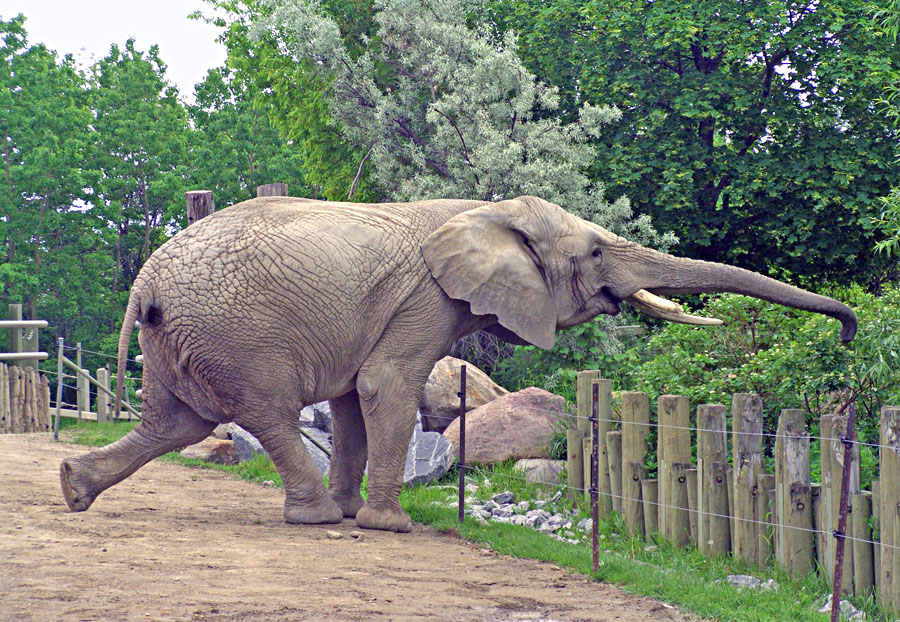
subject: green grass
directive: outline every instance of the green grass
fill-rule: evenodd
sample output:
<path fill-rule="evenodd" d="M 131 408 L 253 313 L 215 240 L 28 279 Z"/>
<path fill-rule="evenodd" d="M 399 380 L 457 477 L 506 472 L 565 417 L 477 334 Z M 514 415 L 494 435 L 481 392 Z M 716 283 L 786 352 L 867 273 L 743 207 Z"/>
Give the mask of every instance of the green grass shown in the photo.
<path fill-rule="evenodd" d="M 649 543 L 629 537 L 620 518 L 614 515 L 599 525 L 600 540 L 599 573 L 592 574 L 589 540 L 578 545 L 559 541 L 525 527 L 496 523 L 480 524 L 469 516 L 461 525 L 457 519 L 457 510 L 447 504 L 457 499 L 456 474 L 451 474 L 440 484 L 403 489 L 399 500 L 413 520 L 478 543 L 499 553 L 550 562 L 564 568 L 621 586 L 630 592 L 659 599 L 704 617 L 720 620 L 751 622 L 798 621 L 823 622 L 829 617 L 817 613 L 814 605 L 827 591 L 823 582 L 813 575 L 802 581 L 792 580 L 780 571 L 769 569 L 761 571 L 726 556 L 706 558 L 692 548 L 674 548 L 663 542 Z M 478 496 L 484 498 L 505 490 L 513 491 L 518 499 L 549 497 L 549 493 L 526 483 L 506 464 L 489 471 L 475 470 L 466 479 L 479 487 Z M 247 481 L 259 483 L 270 481 L 281 487 L 281 480 L 270 459 L 261 457 L 235 466 L 215 465 L 183 458 L 172 452 L 162 458 L 195 468 L 206 468 L 229 472 Z M 95 446 L 113 442 L 133 428 L 133 423 L 107 423 L 84 422 L 61 430 L 61 440 Z M 751 574 L 765 580 L 773 577 L 780 587 L 772 591 L 739 590 L 723 582 L 727 574 Z M 863 607 L 871 619 L 886 619 L 869 600 Z M 581 506 L 582 516 L 588 516 L 587 507 Z"/>
<path fill-rule="evenodd" d="M 428 524 L 441 531 L 458 533 L 463 538 L 477 542 L 499 553 L 551 562 L 567 569 L 618 585 L 636 594 L 654 597 L 702 616 L 720 620 L 767 622 L 778 620 L 821 622 L 829 618 L 816 612 L 814 603 L 826 593 L 826 586 L 813 575 L 802 581 L 792 581 L 783 573 L 773 570 L 759 571 L 729 557 L 706 558 L 693 549 L 672 547 L 664 542 L 650 543 L 628 536 L 620 517 L 613 516 L 599 525 L 600 542 L 599 571 L 593 575 L 589 540 L 580 544 L 562 542 L 525 527 L 496 523 L 480 524 L 469 517 L 460 525 L 457 510 L 446 506 L 447 502 L 458 497 L 452 486 L 406 488 L 401 495 L 401 503 L 414 521 Z M 477 493 L 483 499 L 504 489 L 516 492 L 517 499 L 525 498 L 523 494 L 534 493 L 513 474 L 510 465 L 503 465 L 489 474 L 477 473 L 472 479 L 477 485 L 486 476 L 490 483 Z M 774 591 L 739 590 L 723 582 L 727 574 L 751 574 L 763 579 L 774 578 L 780 586 Z"/>

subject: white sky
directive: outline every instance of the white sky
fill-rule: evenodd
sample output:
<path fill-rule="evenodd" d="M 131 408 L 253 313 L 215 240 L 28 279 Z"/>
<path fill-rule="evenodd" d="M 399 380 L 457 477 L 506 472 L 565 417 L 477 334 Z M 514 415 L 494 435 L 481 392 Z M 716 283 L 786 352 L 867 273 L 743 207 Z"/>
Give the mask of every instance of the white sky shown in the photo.
<path fill-rule="evenodd" d="M 26 16 L 25 27 L 30 44 L 42 43 L 62 56 L 70 52 L 84 68 L 106 56 L 113 42 L 122 47 L 129 37 L 134 37 L 136 49 L 146 52 L 154 44 L 159 44 L 161 60 L 167 65 L 166 78 L 177 86 L 183 100 L 193 101 L 193 86 L 204 78 L 208 69 L 223 65 L 227 54 L 224 46 L 215 42 L 219 29 L 200 21 L 186 19 L 188 14 L 199 9 L 206 15 L 212 15 L 212 7 L 201 0 L 54 0 L 0 0 L 0 18 L 7 21 L 21 12 Z"/>

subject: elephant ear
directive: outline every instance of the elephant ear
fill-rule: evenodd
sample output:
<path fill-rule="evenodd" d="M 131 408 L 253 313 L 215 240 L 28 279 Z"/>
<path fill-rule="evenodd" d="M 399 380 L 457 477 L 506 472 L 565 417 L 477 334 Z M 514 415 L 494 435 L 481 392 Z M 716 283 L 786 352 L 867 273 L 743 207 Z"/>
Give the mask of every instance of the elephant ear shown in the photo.
<path fill-rule="evenodd" d="M 557 323 L 557 310 L 545 278 L 546 273 L 534 248 L 538 246 L 535 232 L 546 217 L 539 206 L 516 199 L 495 203 L 464 212 L 450 219 L 426 239 L 422 246 L 422 255 L 434 278 L 449 297 L 469 302 L 475 315 L 495 315 L 501 325 L 525 341 L 545 349 L 553 348 Z"/>

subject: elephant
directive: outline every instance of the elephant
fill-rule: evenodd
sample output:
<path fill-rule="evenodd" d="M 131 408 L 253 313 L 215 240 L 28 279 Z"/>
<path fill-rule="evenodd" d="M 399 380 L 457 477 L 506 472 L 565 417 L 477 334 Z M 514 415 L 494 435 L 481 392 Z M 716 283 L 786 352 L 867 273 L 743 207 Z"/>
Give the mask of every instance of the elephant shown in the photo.
<path fill-rule="evenodd" d="M 257 437 L 274 461 L 284 483 L 284 521 L 303 524 L 337 523 L 352 516 L 359 527 L 407 533 L 413 525 L 398 501 L 405 458 L 423 388 L 435 362 L 447 354 L 456 339 L 483 328 L 512 343 L 552 348 L 557 330 L 588 321 L 599 314 L 618 314 L 624 300 L 653 315 L 686 323 L 716 323 L 687 314 L 662 296 L 729 291 L 840 319 L 842 342 L 852 341 L 857 327 L 854 312 L 842 303 L 737 267 L 673 256 L 633 243 L 540 198 L 524 196 L 500 201 L 430 200 L 407 203 L 358 204 L 283 197 L 257 198 L 220 210 L 177 233 L 150 256 L 134 281 L 118 341 L 117 413 L 129 341 L 137 319 L 143 356 L 142 421 L 123 438 L 107 446 L 61 462 L 60 479 L 66 503 L 72 511 L 85 511 L 99 494 L 156 457 L 204 439 L 220 423 L 234 421 Z M 301 406 L 329 399 L 333 418 L 333 453 L 327 490 L 301 439 L 296 417 Z M 359 490 L 368 463 L 368 497 L 364 501 Z"/>

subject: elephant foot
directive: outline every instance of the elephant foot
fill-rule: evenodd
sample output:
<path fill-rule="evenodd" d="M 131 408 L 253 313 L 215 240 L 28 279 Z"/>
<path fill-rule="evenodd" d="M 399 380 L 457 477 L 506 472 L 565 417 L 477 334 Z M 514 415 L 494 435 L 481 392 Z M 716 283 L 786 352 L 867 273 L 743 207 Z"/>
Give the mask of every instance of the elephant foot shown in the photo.
<path fill-rule="evenodd" d="M 354 518 L 365 503 L 365 501 L 358 493 L 354 495 L 348 495 L 332 494 L 332 498 L 337 505 L 341 508 L 344 517 L 349 518 Z"/>
<path fill-rule="evenodd" d="M 286 499 L 284 510 L 284 519 L 286 523 L 293 524 L 336 524 L 342 521 L 344 514 L 340 507 L 329 497 L 326 496 L 322 503 L 314 505 L 306 504 L 299 504 L 289 503 Z"/>
<path fill-rule="evenodd" d="M 76 460 L 71 458 L 63 459 L 60 468 L 60 478 L 62 490 L 68 508 L 75 513 L 87 510 L 100 493 L 90 479 L 80 474 Z"/>
<path fill-rule="evenodd" d="M 406 533 L 412 531 L 412 522 L 407 514 L 397 505 L 388 509 L 374 508 L 370 504 L 366 504 L 356 513 L 356 522 L 359 527 L 364 528 Z"/>

